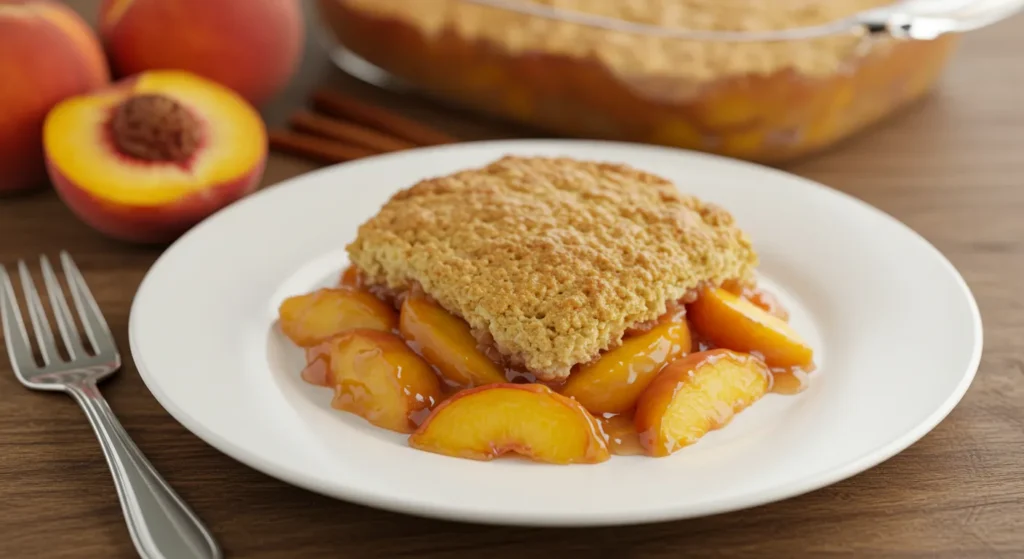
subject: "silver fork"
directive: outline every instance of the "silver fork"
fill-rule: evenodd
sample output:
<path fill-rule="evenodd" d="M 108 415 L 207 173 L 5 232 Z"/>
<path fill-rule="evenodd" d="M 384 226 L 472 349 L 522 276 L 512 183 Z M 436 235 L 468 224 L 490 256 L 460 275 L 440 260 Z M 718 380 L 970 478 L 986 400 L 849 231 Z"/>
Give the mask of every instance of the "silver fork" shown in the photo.
<path fill-rule="evenodd" d="M 69 359 L 65 362 L 58 353 L 54 335 L 28 268 L 21 260 L 18 269 L 32 327 L 44 364 L 41 368 L 36 362 L 11 280 L 5 268 L 0 264 L 0 319 L 12 368 L 22 384 L 32 389 L 67 392 L 80 404 L 99 439 L 114 480 L 118 496 L 132 540 L 140 556 L 146 559 L 195 557 L 204 559 L 222 557 L 217 544 L 205 526 L 155 470 L 130 438 L 99 391 L 97 383 L 121 368 L 121 359 L 106 321 L 75 263 L 67 253 L 62 251 L 60 259 L 73 302 L 95 355 L 87 353 L 61 286 L 46 256 L 40 258 L 42 274 L 56 323 Z"/>

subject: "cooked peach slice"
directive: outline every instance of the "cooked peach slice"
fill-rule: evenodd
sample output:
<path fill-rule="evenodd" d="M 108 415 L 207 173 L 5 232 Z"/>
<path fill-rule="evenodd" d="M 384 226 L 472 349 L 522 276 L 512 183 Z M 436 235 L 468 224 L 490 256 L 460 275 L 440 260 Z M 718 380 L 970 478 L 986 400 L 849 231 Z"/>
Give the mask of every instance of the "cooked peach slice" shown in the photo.
<path fill-rule="evenodd" d="M 363 288 L 362 280 L 358 270 L 355 266 L 348 266 L 342 273 L 339 279 L 339 284 L 345 286 L 356 288 Z"/>
<path fill-rule="evenodd" d="M 333 336 L 351 329 L 362 328 L 389 332 L 395 329 L 398 321 L 394 310 L 371 294 L 345 287 L 325 288 L 306 294 L 289 297 L 280 304 L 279 311 L 281 328 L 285 335 L 299 346 L 307 348 L 315 346 Z"/>
<path fill-rule="evenodd" d="M 326 383 L 336 391 L 331 406 L 361 416 L 374 425 L 397 432 L 410 433 L 414 431 L 419 414 L 424 414 L 443 398 L 439 379 L 427 363 L 410 349 L 394 334 L 373 330 L 357 329 L 348 331 L 331 340 L 331 344 Z"/>
<path fill-rule="evenodd" d="M 634 419 L 636 428 L 640 435 L 640 443 L 649 455 L 657 457 L 667 456 L 680 449 L 696 442 L 707 433 L 728 423 L 732 417 L 762 397 L 769 390 L 770 371 L 762 361 L 752 356 L 723 349 L 716 349 L 691 354 L 672 363 L 662 370 L 639 398 Z"/>
<path fill-rule="evenodd" d="M 332 347 L 332 338 L 310 347 L 304 348 L 306 361 L 306 365 L 301 373 L 301 378 L 307 382 L 319 386 L 329 386 L 327 381 L 328 375 L 330 354 Z"/>
<path fill-rule="evenodd" d="M 770 367 L 809 367 L 813 359 L 813 351 L 795 330 L 785 321 L 773 315 L 746 299 L 722 288 L 708 288 L 703 290 L 698 298 L 688 306 L 688 315 L 695 331 L 718 347 L 744 352 L 760 354 Z"/>
<path fill-rule="evenodd" d="M 691 348 L 689 330 L 685 321 L 673 321 L 659 324 L 647 332 L 627 339 L 618 347 L 601 355 L 597 360 L 582 367 L 570 375 L 559 393 L 576 399 L 592 414 L 623 413 L 633 408 L 639 396 L 662 368 L 668 363 L 689 352 Z"/>
<path fill-rule="evenodd" d="M 507 382 L 504 372 L 480 350 L 468 324 L 454 316 L 438 305 L 422 297 L 407 297 L 401 307 L 399 328 L 403 337 L 422 354 L 425 359 L 437 368 L 445 379 L 451 383 L 463 387 L 468 387 Z"/>
<path fill-rule="evenodd" d="M 418 449 L 450 456 L 486 461 L 511 452 L 542 462 L 561 464 L 603 462 L 611 456 L 597 421 L 577 402 L 554 392 L 544 385 L 503 383 L 488 385 L 462 391 L 440 404 L 409 439 L 409 445 Z"/>
<path fill-rule="evenodd" d="M 774 294 L 759 288 L 749 289 L 741 295 L 759 308 L 764 310 L 770 314 L 784 321 L 789 320 L 789 315 L 787 310 Z"/>
<path fill-rule="evenodd" d="M 783 320 L 789 320 L 788 312 L 782 305 L 778 298 L 771 293 L 758 287 L 754 283 L 745 284 L 734 280 L 730 280 L 723 283 L 722 288 L 734 294 L 742 297 L 771 314 Z"/>

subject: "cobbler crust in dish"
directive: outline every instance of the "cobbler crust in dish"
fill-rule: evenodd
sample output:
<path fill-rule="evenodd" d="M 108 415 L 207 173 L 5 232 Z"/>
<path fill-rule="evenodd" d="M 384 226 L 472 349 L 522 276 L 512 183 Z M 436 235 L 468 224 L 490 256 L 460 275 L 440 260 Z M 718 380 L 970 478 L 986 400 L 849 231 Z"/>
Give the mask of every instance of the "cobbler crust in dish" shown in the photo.
<path fill-rule="evenodd" d="M 608 68 L 625 75 L 656 75 L 680 77 L 700 82 L 744 74 L 769 74 L 789 68 L 807 76 L 829 75 L 835 72 L 859 49 L 867 46 L 862 35 L 854 33 L 838 33 L 812 39 L 765 42 L 689 40 L 587 27 L 579 24 L 477 4 L 466 0 L 343 0 L 348 7 L 376 15 L 406 21 L 431 37 L 452 31 L 463 39 L 484 41 L 511 53 L 529 53 L 533 51 L 601 61 Z M 892 4 L 895 0 L 523 0 L 522 4 L 556 9 L 675 29 L 761 32 L 824 24 L 850 17 L 860 12 Z M 873 40 L 874 49 L 892 42 Z"/>
<path fill-rule="evenodd" d="M 719 285 L 729 280 L 752 281 L 757 258 L 750 241 L 726 210 L 680 193 L 670 181 L 624 165 L 557 158 L 505 157 L 487 166 L 421 182 L 394 195 L 375 216 L 361 226 L 357 237 L 346 250 L 369 284 L 403 292 L 418 286 L 447 310 L 467 321 L 480 336 L 488 333 L 498 351 L 545 381 L 565 380 L 574 365 L 589 362 L 601 352 L 618 345 L 628 327 L 662 317 L 670 305 L 704 283 Z"/>

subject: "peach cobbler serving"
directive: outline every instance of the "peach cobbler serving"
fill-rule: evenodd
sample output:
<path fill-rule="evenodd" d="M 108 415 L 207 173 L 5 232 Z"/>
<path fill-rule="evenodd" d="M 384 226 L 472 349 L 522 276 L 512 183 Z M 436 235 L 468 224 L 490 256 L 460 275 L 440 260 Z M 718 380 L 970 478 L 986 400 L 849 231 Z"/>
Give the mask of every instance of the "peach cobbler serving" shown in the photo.
<path fill-rule="evenodd" d="M 481 461 L 513 452 L 545 463 L 599 463 L 616 454 L 668 455 L 700 439 L 770 392 L 791 394 L 803 390 L 814 367 L 812 348 L 790 327 L 785 309 L 754 282 L 757 257 L 749 239 L 725 210 L 680 193 L 670 181 L 623 165 L 544 157 L 505 157 L 484 167 L 423 181 L 394 195 L 373 218 L 364 223 L 347 249 L 351 262 L 335 286 L 288 298 L 279 306 L 280 329 L 307 353 L 303 379 L 334 390 L 333 407 L 361 416 L 376 426 L 410 435 L 408 444 L 420 450 Z"/>

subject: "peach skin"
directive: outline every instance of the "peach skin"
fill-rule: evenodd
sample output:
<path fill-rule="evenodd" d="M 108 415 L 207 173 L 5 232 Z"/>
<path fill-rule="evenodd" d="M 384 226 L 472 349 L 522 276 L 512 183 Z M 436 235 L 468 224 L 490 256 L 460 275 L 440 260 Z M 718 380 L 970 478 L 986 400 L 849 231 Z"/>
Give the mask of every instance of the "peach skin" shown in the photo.
<path fill-rule="evenodd" d="M 376 426 L 402 433 L 412 433 L 417 422 L 442 398 L 440 382 L 430 366 L 404 344 L 401 339 L 390 333 L 358 329 L 349 331 L 331 340 L 326 384 L 336 390 L 331 406 L 360 416 Z"/>
<path fill-rule="evenodd" d="M 300 0 L 104 0 L 100 15 L 100 31 L 112 64 L 119 75 L 126 76 L 146 71 L 173 68 L 198 74 L 233 89 L 257 107 L 269 100 L 286 84 L 298 65 L 304 41 L 304 25 Z"/>
<path fill-rule="evenodd" d="M 784 320 L 742 297 L 721 288 L 705 288 L 696 300 L 688 306 L 688 316 L 696 333 L 712 342 L 715 346 L 742 352 L 761 354 L 770 367 L 790 367 L 813 368 L 813 351 L 795 330 Z"/>
<path fill-rule="evenodd" d="M 45 0 L 0 1 L 0 127 L 0 195 L 45 186 L 46 180 L 42 138 L 43 123 L 48 112 L 59 102 L 68 97 L 88 92 L 107 84 L 110 78 L 107 64 L 98 40 L 87 24 L 73 11 L 60 2 Z"/>
<path fill-rule="evenodd" d="M 503 383 L 507 381 L 504 371 L 493 362 L 478 348 L 478 344 L 469 327 L 464 321 L 452 315 L 438 305 L 426 299 L 417 297 L 407 297 L 401 308 L 399 328 L 403 337 L 429 362 L 436 367 L 449 383 L 462 387 L 471 387 L 494 383 Z"/>
<path fill-rule="evenodd" d="M 578 401 L 590 412 L 598 415 L 608 413 L 619 414 L 631 410 L 642 392 L 666 364 L 689 352 L 691 348 L 691 338 L 685 321 L 665 321 L 647 332 L 627 339 L 618 347 L 601 355 L 597 360 L 585 365 L 571 374 L 559 392 Z"/>
<path fill-rule="evenodd" d="M 610 454 L 597 420 L 575 401 L 555 393 L 543 384 L 489 384 L 459 392 L 436 407 L 409 439 L 410 446 L 425 451 L 456 457 L 487 461 L 511 452 L 542 462 L 557 464 L 597 463 L 609 460 Z"/>
<path fill-rule="evenodd" d="M 144 73 L 122 81 L 110 87 L 64 100 L 49 113 L 44 124 L 43 137 L 47 168 L 59 195 L 75 214 L 90 226 L 113 238 L 142 243 L 162 243 L 171 241 L 207 216 L 253 191 L 261 179 L 267 154 L 266 130 L 261 118 L 251 105 L 227 88 L 190 73 L 170 70 Z"/>
<path fill-rule="evenodd" d="M 722 349 L 691 354 L 672 363 L 659 373 L 638 400 L 634 421 L 642 446 L 650 456 L 664 457 L 696 442 L 708 432 L 726 425 L 734 415 L 754 403 L 768 391 L 771 380 L 771 373 L 763 362 L 753 356 Z"/>
<path fill-rule="evenodd" d="M 396 328 L 398 323 L 396 312 L 390 307 L 369 293 L 346 287 L 320 289 L 311 293 L 293 296 L 286 299 L 279 305 L 279 316 L 281 329 L 290 340 L 301 347 L 310 348 L 334 336 L 353 329 L 368 329 L 390 332 Z"/>

